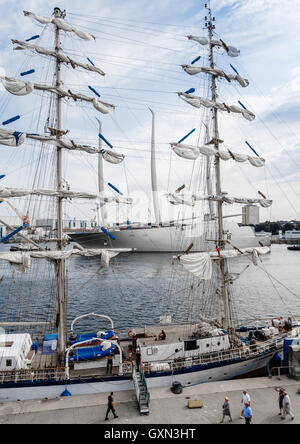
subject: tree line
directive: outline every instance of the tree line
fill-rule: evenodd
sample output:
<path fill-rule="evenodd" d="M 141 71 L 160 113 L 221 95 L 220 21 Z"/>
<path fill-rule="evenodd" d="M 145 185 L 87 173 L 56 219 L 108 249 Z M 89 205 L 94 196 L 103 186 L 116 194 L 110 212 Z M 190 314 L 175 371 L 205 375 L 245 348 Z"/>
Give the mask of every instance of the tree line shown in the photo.
<path fill-rule="evenodd" d="M 300 230 L 300 222 L 273 222 L 267 221 L 254 225 L 255 229 L 255 232 L 269 232 L 273 234 L 271 235 L 278 235 L 280 230 L 284 233 L 287 231 L 296 230 Z"/>

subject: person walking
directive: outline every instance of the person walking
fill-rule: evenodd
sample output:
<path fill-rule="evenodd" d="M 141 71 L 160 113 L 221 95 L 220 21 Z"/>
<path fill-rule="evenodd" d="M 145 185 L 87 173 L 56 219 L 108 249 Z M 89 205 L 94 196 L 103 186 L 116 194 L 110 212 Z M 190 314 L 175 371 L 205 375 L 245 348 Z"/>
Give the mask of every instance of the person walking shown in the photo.
<path fill-rule="evenodd" d="M 225 418 L 225 416 L 229 416 L 229 423 L 232 423 L 232 418 L 230 408 L 229 402 L 229 398 L 227 397 L 226 396 L 222 407 L 223 411 L 222 421 L 221 419 L 220 423 L 223 423 Z"/>
<path fill-rule="evenodd" d="M 108 376 L 108 374 L 112 375 L 113 365 L 113 361 L 114 355 L 112 351 L 110 351 L 109 355 L 107 357 L 107 369 L 106 373 Z"/>
<path fill-rule="evenodd" d="M 291 420 L 294 420 L 295 416 L 293 412 L 291 410 L 291 403 L 290 398 L 287 392 L 285 391 L 284 390 L 283 407 L 283 414 L 281 417 L 282 420 L 286 419 L 286 417 L 288 414 L 291 418 Z"/>
<path fill-rule="evenodd" d="M 244 406 L 243 411 L 243 415 L 245 419 L 245 424 L 251 424 L 253 415 L 252 412 L 252 408 L 251 410 L 250 404 L 248 401 Z"/>
<path fill-rule="evenodd" d="M 281 416 L 282 416 L 283 410 L 283 404 L 284 394 L 284 390 L 281 388 L 275 388 L 275 389 L 278 393 L 279 412 L 278 415 Z"/>
<path fill-rule="evenodd" d="M 251 401 L 250 395 L 249 395 L 245 389 L 243 392 L 241 403 L 243 404 L 243 408 L 242 409 L 240 418 L 243 419 L 244 417 L 244 408 L 247 403 L 248 403 L 250 407 Z"/>
<path fill-rule="evenodd" d="M 141 356 L 141 354 L 139 348 L 136 352 L 136 362 L 137 372 L 141 371 L 140 370 Z"/>
<path fill-rule="evenodd" d="M 116 414 L 114 406 L 113 392 L 111 392 L 111 393 L 108 397 L 108 406 L 105 419 L 106 420 L 110 419 L 108 417 L 108 416 L 111 410 L 115 418 L 119 418 L 118 417 Z"/>

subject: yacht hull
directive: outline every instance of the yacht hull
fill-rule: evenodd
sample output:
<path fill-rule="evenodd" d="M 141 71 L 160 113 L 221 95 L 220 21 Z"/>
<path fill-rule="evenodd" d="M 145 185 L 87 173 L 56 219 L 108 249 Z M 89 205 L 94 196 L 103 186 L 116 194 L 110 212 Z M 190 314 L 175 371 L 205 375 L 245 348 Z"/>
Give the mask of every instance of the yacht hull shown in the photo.
<path fill-rule="evenodd" d="M 159 252 L 164 253 L 185 251 L 193 242 L 193 252 L 198 251 L 204 251 L 215 248 L 215 242 L 207 242 L 206 237 L 198 228 L 170 226 L 171 227 L 160 227 L 116 230 L 109 230 L 116 239 L 110 239 L 103 233 L 98 231 L 82 232 L 66 232 L 71 239 L 85 248 L 134 248 L 138 252 L 144 253 L 151 252 Z M 230 242 L 238 248 L 253 247 L 260 247 L 260 242 L 265 246 L 270 246 L 270 238 L 256 237 L 253 231 L 250 227 L 240 227 L 236 224 L 231 224 L 229 228 L 231 234 L 230 238 Z"/>

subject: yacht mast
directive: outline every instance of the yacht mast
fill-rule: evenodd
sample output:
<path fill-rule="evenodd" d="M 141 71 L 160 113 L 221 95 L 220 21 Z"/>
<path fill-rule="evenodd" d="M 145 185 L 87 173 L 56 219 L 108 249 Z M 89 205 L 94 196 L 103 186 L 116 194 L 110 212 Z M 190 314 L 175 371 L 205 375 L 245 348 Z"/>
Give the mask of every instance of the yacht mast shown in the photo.
<path fill-rule="evenodd" d="M 149 108 L 152 114 L 152 127 L 151 150 L 151 171 L 152 191 L 153 201 L 155 217 L 155 222 L 158 226 L 161 222 L 160 212 L 159 208 L 158 191 L 157 181 L 156 160 L 156 156 L 155 133 L 155 115 L 152 109 Z"/>
<path fill-rule="evenodd" d="M 64 359 L 66 347 L 66 307 L 67 303 L 66 286 L 66 271 L 65 262 L 62 258 L 61 260 L 56 261 L 57 297 L 57 317 L 58 339 L 58 354 L 61 361 L 65 360 Z M 60 252 L 64 249 L 63 230 L 63 198 L 58 196 L 57 213 L 57 247 Z M 62 85 L 61 72 L 61 62 L 58 56 L 61 53 L 60 28 L 55 24 L 55 52 L 57 56 L 56 59 L 56 88 L 60 89 Z M 58 93 L 56 101 L 57 102 L 56 113 L 56 139 L 60 140 L 63 134 L 62 127 L 62 98 Z M 59 192 L 63 191 L 62 162 L 62 157 L 63 153 L 62 149 L 58 144 L 57 149 L 57 191 Z M 54 8 L 54 14 L 55 18 L 64 18 L 66 14 L 58 8 Z"/>
<path fill-rule="evenodd" d="M 227 330 L 229 327 L 229 314 L 230 310 L 229 303 L 228 290 L 226 282 L 227 266 L 226 260 L 222 259 L 220 262 L 220 268 L 222 284 L 221 293 L 222 291 L 223 309 L 224 309 L 222 323 L 223 328 Z M 214 71 L 215 66 L 213 36 L 215 17 L 213 18 L 210 3 L 205 5 L 205 6 L 208 11 L 208 17 L 206 17 L 206 28 L 208 29 L 210 54 L 210 68 Z M 223 202 L 219 201 L 217 204 L 218 214 L 218 247 L 221 251 L 225 248 L 223 215 Z M 213 135 L 214 147 L 218 152 L 220 149 L 220 143 L 218 121 L 218 110 L 215 106 L 212 110 L 213 116 Z M 220 157 L 215 155 L 216 192 L 216 196 L 222 196 L 221 179 L 221 172 Z M 211 98 L 214 103 L 216 103 L 218 98 L 216 82 L 216 77 L 213 73 L 211 76 Z"/>

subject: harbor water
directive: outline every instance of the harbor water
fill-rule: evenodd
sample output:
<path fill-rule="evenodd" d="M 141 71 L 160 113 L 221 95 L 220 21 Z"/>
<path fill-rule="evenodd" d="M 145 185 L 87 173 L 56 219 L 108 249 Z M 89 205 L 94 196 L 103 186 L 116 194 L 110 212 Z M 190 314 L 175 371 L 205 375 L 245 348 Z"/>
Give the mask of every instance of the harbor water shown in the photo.
<path fill-rule="evenodd" d="M 68 263 L 68 323 L 78 316 L 91 312 L 110 316 L 115 321 L 115 328 L 123 330 L 158 323 L 163 315 L 172 315 L 172 319 L 177 322 L 195 322 L 201 311 L 201 297 L 195 289 L 192 296 L 186 287 L 185 272 L 181 271 L 179 276 L 179 267 L 174 265 L 173 254 L 149 254 L 136 253 L 122 255 L 112 260 L 110 269 L 105 269 L 100 266 L 99 258 L 73 258 Z M 287 245 L 273 245 L 271 254 L 265 255 L 257 268 L 253 264 L 246 269 L 250 259 L 239 259 L 234 262 L 231 272 L 242 272 L 240 277 L 235 283 L 235 290 L 232 296 L 239 321 L 268 317 L 274 317 L 292 315 L 300 315 L 300 287 L 299 282 L 300 252 L 287 250 Z M 40 321 L 52 319 L 54 311 L 55 291 L 52 266 L 46 261 L 33 260 L 31 268 L 24 275 L 12 270 L 12 266 L 5 264 L 0 270 L 0 301 L 1 305 L 0 322 L 8 321 Z M 85 331 L 99 330 L 105 326 L 94 317 L 80 323 L 80 330 Z M 11 245 L 1 245 L 0 251 L 8 251 Z"/>

